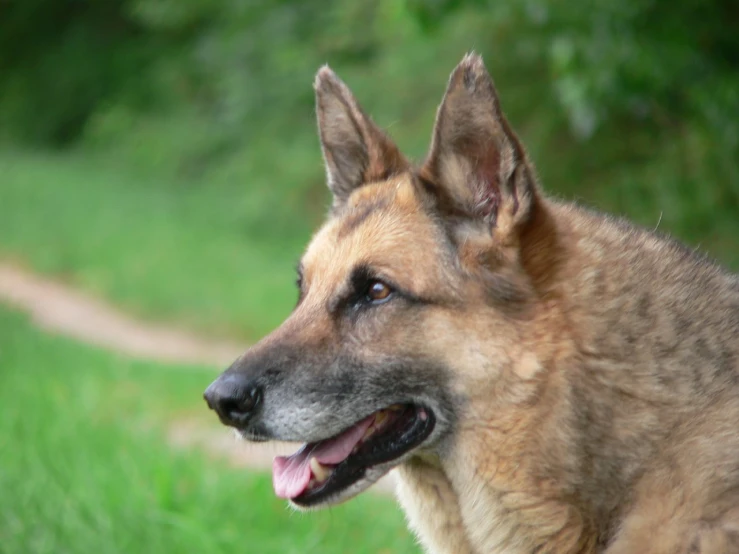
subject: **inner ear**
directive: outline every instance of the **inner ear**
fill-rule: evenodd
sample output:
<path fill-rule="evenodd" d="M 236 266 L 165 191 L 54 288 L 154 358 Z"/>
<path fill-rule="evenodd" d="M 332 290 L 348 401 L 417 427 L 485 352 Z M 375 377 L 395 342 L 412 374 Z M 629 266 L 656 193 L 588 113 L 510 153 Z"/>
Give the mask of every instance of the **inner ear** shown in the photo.
<path fill-rule="evenodd" d="M 317 74 L 314 86 L 316 93 L 316 102 L 319 136 L 326 166 L 328 186 L 334 197 L 334 207 L 343 204 L 353 191 L 364 184 L 387 179 L 408 169 L 409 165 L 397 147 L 363 111 L 349 89 L 328 66 L 323 66 Z"/>
<path fill-rule="evenodd" d="M 446 92 L 438 111 L 429 155 L 421 171 L 422 176 L 434 185 L 441 206 L 455 213 L 486 221 L 491 228 L 508 229 L 524 219 L 534 199 L 536 186 L 533 169 L 528 162 L 523 148 L 502 113 L 497 92 L 480 56 L 468 53 L 452 74 Z"/>

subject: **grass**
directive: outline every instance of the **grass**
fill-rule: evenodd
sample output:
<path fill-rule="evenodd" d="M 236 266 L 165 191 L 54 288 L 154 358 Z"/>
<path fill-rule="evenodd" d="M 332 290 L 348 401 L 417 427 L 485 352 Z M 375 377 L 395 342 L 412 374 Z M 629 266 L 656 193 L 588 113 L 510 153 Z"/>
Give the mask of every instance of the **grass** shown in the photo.
<path fill-rule="evenodd" d="M 226 334 L 254 339 L 279 324 L 295 303 L 295 266 L 308 236 L 308 229 L 267 214 L 254 213 L 270 210 L 269 202 L 258 196 L 263 189 L 163 183 L 152 176 L 144 177 L 117 167 L 102 166 L 78 156 L 5 153 L 0 156 L 0 257 L 16 258 L 42 272 L 56 276 L 113 301 L 138 315 L 172 321 L 213 335 Z"/>
<path fill-rule="evenodd" d="M 418 553 L 393 500 L 368 494 L 327 512 L 296 514 L 273 496 L 269 476 L 231 467 L 202 455 L 170 448 L 164 439 L 166 424 L 184 410 L 201 407 L 201 392 L 216 372 L 136 362 L 37 332 L 24 317 L 0 308 L 0 533 L 0 551 L 10 554 L 73 553 L 251 553 L 256 554 L 323 553 Z"/>

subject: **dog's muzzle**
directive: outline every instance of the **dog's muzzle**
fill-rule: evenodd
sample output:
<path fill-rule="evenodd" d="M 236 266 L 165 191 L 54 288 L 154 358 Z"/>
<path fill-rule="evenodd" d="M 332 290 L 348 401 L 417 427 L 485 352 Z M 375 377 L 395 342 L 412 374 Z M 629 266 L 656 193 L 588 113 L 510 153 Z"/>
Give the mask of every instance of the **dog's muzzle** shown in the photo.
<path fill-rule="evenodd" d="M 238 373 L 223 374 L 211 384 L 204 393 L 204 397 L 209 407 L 217 413 L 223 424 L 239 429 L 243 429 L 258 411 L 261 405 L 263 396 L 261 388 L 242 374 Z"/>

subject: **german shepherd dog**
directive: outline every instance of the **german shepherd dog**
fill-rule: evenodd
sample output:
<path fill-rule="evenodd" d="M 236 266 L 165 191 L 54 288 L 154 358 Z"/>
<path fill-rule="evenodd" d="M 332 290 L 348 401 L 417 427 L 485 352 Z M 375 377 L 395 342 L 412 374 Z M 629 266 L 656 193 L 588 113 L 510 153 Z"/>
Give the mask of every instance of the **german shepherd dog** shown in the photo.
<path fill-rule="evenodd" d="M 363 111 L 346 85 L 327 66 L 319 69 L 315 82 L 319 133 L 333 202 L 326 224 L 315 234 L 299 265 L 299 302 L 287 321 L 234 362 L 204 393 L 208 404 L 246 439 L 305 442 L 294 455 L 274 459 L 274 491 L 298 508 L 315 508 L 342 502 L 365 490 L 393 468 L 398 476 L 398 498 L 426 552 L 440 554 L 577 554 L 718 554 L 739 552 L 739 278 L 670 239 L 619 220 L 544 196 L 523 147 L 503 115 L 495 87 L 479 55 L 468 54 L 453 72 L 437 115 L 428 157 L 420 167 L 412 165 Z"/>

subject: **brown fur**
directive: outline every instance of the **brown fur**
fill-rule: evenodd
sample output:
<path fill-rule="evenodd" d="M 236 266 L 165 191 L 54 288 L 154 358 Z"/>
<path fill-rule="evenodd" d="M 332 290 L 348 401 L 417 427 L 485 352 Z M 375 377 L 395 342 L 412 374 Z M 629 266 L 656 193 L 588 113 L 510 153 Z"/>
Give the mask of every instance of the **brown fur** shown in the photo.
<path fill-rule="evenodd" d="M 331 216 L 311 242 L 302 261 L 302 301 L 284 325 L 228 370 L 255 373 L 280 351 L 297 348 L 301 356 L 280 359 L 279 397 L 298 407 L 306 396 L 347 417 L 376 409 L 369 397 L 395 402 L 394 390 L 415 391 L 438 409 L 438 434 L 399 465 L 399 500 L 427 552 L 438 554 L 586 554 L 713 554 L 739 552 L 739 280 L 721 268 L 675 242 L 615 219 L 547 198 L 539 191 L 534 169 L 501 112 L 497 94 L 479 56 L 468 55 L 453 73 L 437 117 L 429 158 L 420 169 L 413 168 L 361 110 L 346 86 L 325 67 L 316 80 L 319 126 L 334 204 Z M 375 308 L 347 311 L 348 275 L 361 264 L 404 294 Z M 300 441 L 321 438 L 318 429 L 296 430 L 268 411 L 261 422 L 273 437 Z M 330 395 L 341 386 L 341 401 Z"/>

